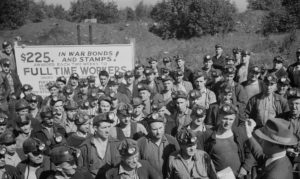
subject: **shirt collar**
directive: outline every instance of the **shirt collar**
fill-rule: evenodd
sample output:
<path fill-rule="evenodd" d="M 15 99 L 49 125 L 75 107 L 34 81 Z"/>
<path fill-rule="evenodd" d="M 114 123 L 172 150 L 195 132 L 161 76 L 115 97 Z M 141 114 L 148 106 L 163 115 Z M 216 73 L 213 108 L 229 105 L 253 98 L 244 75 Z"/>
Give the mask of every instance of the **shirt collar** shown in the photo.
<path fill-rule="evenodd" d="M 273 154 L 271 158 L 269 158 L 266 162 L 266 166 L 270 165 L 271 163 L 286 156 L 286 151 L 284 151 L 277 153 Z"/>
<path fill-rule="evenodd" d="M 130 175 L 133 173 L 130 171 L 125 170 L 123 166 L 121 165 L 119 165 L 119 175 L 124 174 Z M 137 162 L 137 166 L 136 169 L 140 168 L 141 166 L 142 168 L 142 164 L 139 162 Z"/>

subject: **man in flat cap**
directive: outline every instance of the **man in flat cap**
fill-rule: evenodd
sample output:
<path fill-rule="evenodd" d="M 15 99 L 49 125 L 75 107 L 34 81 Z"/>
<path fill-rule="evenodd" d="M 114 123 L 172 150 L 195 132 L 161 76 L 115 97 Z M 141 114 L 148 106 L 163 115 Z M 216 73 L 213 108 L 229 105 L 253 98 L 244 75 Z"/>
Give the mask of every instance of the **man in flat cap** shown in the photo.
<path fill-rule="evenodd" d="M 0 51 L 0 59 L 4 59 L 8 59 L 11 64 L 10 68 L 11 70 L 16 72 L 17 70 L 15 56 L 12 43 L 8 41 L 4 41 L 2 44 L 2 51 Z M 1 63 L 2 60 L 0 62 Z"/>
<path fill-rule="evenodd" d="M 213 64 L 212 57 L 210 55 L 206 55 L 205 57 L 204 55 L 203 62 L 203 67 L 200 69 L 206 74 L 207 78 L 207 82 L 206 85 L 209 86 L 211 85 L 213 81 L 212 74 L 212 73 L 215 69 L 214 67 L 213 69 Z"/>
<path fill-rule="evenodd" d="M 54 163 L 56 169 L 54 173 L 52 172 L 46 179 L 58 178 L 65 179 L 93 179 L 92 175 L 84 168 L 81 168 L 77 166 L 76 161 L 78 157 L 78 156 L 82 155 L 75 149 L 71 147 L 65 146 L 58 146 L 60 147 L 55 147 L 51 152 L 50 158 L 52 163 Z"/>
<path fill-rule="evenodd" d="M 290 87 L 290 81 L 288 77 L 287 76 L 283 76 L 279 78 L 277 84 L 277 89 L 275 93 L 276 93 L 284 97 L 285 98 L 287 98 L 287 93 Z"/>
<path fill-rule="evenodd" d="M 193 77 L 193 75 L 192 70 L 187 67 L 185 63 L 185 60 L 182 54 L 180 54 L 174 57 L 175 59 L 176 65 L 177 67 L 176 71 L 181 71 L 183 74 L 183 79 L 184 81 L 188 81 L 192 83 Z"/>
<path fill-rule="evenodd" d="M 107 112 L 109 113 L 104 113 L 100 114 L 93 119 L 93 123 L 94 135 L 91 137 L 86 139 L 80 146 L 81 154 L 79 158 L 79 166 L 87 168 L 94 178 L 98 178 L 101 179 L 105 177 L 105 173 L 112 167 L 116 166 L 120 162 L 120 157 L 119 153 L 117 149 L 119 144 L 118 140 L 110 136 L 110 132 L 112 128 L 112 124 L 114 123 L 115 114 L 111 112 Z"/>
<path fill-rule="evenodd" d="M 275 56 L 277 57 L 274 57 L 273 62 L 273 68 L 268 70 L 269 75 L 270 74 L 274 74 L 278 79 L 280 78 L 288 75 L 285 68 L 283 64 L 285 60 L 284 61 L 283 57 L 279 56 Z"/>
<path fill-rule="evenodd" d="M 249 51 L 245 50 L 244 49 L 241 53 L 241 58 L 242 56 L 241 62 L 240 64 L 236 66 L 236 72 L 235 81 L 238 81 L 236 82 L 241 83 L 247 80 L 248 75 L 249 71 L 250 66 L 251 67 L 250 63 L 251 53 Z"/>
<path fill-rule="evenodd" d="M 274 75 L 269 74 L 265 77 L 264 82 L 264 86 L 263 91 L 259 94 L 256 95 L 249 99 L 245 110 L 246 118 L 250 118 L 255 120 L 256 123 L 258 128 L 264 126 L 268 119 L 273 118 L 279 114 L 289 111 L 289 108 L 287 100 L 281 96 L 275 93 L 277 86 L 277 77 Z"/>
<path fill-rule="evenodd" d="M 140 150 L 140 155 L 142 160 L 146 160 L 165 178 L 167 177 L 168 159 L 169 155 L 173 152 L 180 149 L 178 143 L 175 138 L 167 134 L 165 134 L 165 127 L 166 121 L 165 117 L 160 115 L 157 113 L 153 113 L 148 116 L 146 120 L 147 120 L 149 127 L 149 133 L 148 135 L 143 137 L 138 140 L 137 144 Z"/>
<path fill-rule="evenodd" d="M 169 158 L 168 174 L 168 178 L 173 179 L 199 178 L 212 179 L 217 179 L 216 170 L 215 172 L 214 166 L 210 157 L 206 152 L 197 149 L 197 137 L 193 131 L 189 129 L 183 128 L 177 133 L 176 138 L 180 146 L 180 150 L 177 151 L 171 154 Z"/>
<path fill-rule="evenodd" d="M 125 94 L 128 98 L 129 99 L 131 100 L 134 95 L 134 93 L 137 93 L 136 86 L 134 84 L 135 81 L 134 74 L 132 71 L 126 71 L 124 76 L 125 78 L 125 82 L 126 82 L 125 84 L 123 83 L 120 84 L 118 90 L 121 93 Z"/>
<path fill-rule="evenodd" d="M 140 160 L 139 152 L 139 148 L 138 147 L 137 142 L 131 139 L 124 139 L 120 144 L 118 148 L 119 152 L 121 156 L 121 160 L 120 164 L 116 167 L 109 170 L 106 174 L 106 179 L 117 179 L 121 178 L 128 179 L 140 178 L 143 179 L 162 179 L 162 178 L 161 174 L 156 171 L 153 166 L 150 165 L 148 161 L 144 160 Z"/>
<path fill-rule="evenodd" d="M 74 121 L 75 121 L 75 116 L 79 108 L 78 104 L 74 101 L 68 101 L 64 106 L 64 107 L 66 114 L 66 119 L 62 121 L 62 125 L 65 129 L 67 134 L 72 133 L 77 131 L 77 127 Z"/>
<path fill-rule="evenodd" d="M 260 173 L 258 173 L 258 179 L 293 179 L 293 167 L 289 159 L 286 155 L 286 146 L 292 146 L 298 144 L 298 139 L 292 131 L 288 129 L 288 122 L 282 119 L 278 118 L 268 119 L 264 127 L 258 129 L 254 131 L 256 127 L 256 122 L 252 119 L 247 120 L 246 125 L 246 131 L 248 139 L 247 144 L 256 160 L 257 160 L 258 164 L 262 169 Z M 256 136 L 262 141 L 260 145 L 256 140 L 252 135 L 253 131 Z"/>
<path fill-rule="evenodd" d="M 300 73 L 300 48 L 298 48 L 296 52 L 296 62 L 290 65 L 287 69 L 288 76 L 291 81 L 291 86 L 294 87 L 298 87 L 299 89 L 300 85 L 300 77 L 299 79 Z"/>
<path fill-rule="evenodd" d="M 204 149 L 211 157 L 215 166 L 216 171 L 218 172 L 228 167 L 231 168 L 235 176 L 239 178 L 244 177 L 250 174 L 254 161 L 253 157 L 247 147 L 245 146 L 247 138 L 245 131 L 243 127 L 234 127 L 235 120 L 238 120 L 238 109 L 235 105 L 231 104 L 223 104 L 219 109 L 217 126 L 212 129 L 212 134 L 209 130 L 205 135 L 200 136 L 199 140 L 199 144 L 204 144 Z"/>

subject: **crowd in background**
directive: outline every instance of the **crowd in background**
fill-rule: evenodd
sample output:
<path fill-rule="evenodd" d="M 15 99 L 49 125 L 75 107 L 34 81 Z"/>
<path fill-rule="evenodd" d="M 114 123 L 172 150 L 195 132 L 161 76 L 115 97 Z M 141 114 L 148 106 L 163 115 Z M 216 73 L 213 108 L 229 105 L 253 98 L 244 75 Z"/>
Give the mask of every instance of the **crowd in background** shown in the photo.
<path fill-rule="evenodd" d="M 76 73 L 66 76 L 61 76 L 46 85 L 50 95 L 44 98 L 33 93 L 33 86 L 20 81 L 16 68 L 13 45 L 5 41 L 2 45 L 3 50 L 0 54 L 1 63 L 0 82 L 0 178 L 14 178 L 31 179 L 46 178 L 67 179 L 71 178 L 144 179 L 153 178 L 184 179 L 194 178 L 203 179 L 213 179 L 222 178 L 221 173 L 230 173 L 237 178 L 262 179 L 295 179 L 300 177 L 300 160 L 298 156 L 300 135 L 300 48 L 296 52 L 295 62 L 287 67 L 283 65 L 286 61 L 280 56 L 274 57 L 272 69 L 251 63 L 251 52 L 237 48 L 232 50 L 232 55 L 225 55 L 222 45 L 215 45 L 215 55 L 204 55 L 201 68 L 192 70 L 185 65 L 185 57 L 179 54 L 173 57 L 166 57 L 159 59 L 151 57 L 146 59 L 149 65 L 136 64 L 133 71 L 118 71 L 112 76 L 105 70 L 99 72 L 98 76 L 89 76 L 83 79 Z M 99 79 L 100 85 L 95 84 Z"/>

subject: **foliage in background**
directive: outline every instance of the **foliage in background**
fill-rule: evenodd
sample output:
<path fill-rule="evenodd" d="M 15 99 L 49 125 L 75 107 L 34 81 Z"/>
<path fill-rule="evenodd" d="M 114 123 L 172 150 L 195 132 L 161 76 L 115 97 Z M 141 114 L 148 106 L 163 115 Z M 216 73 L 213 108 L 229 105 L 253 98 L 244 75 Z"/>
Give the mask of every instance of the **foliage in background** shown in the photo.
<path fill-rule="evenodd" d="M 173 38 L 177 38 L 181 39 L 184 38 L 199 37 L 204 35 L 209 34 L 213 35 L 219 33 L 226 33 L 232 31 L 234 27 L 234 17 L 236 13 L 236 7 L 228 0 L 197 0 L 199 1 L 191 0 L 166 0 L 154 6 L 151 12 L 151 16 L 157 23 L 150 27 L 150 31 L 158 35 L 164 39 Z"/>
<path fill-rule="evenodd" d="M 26 16 L 26 5 L 24 1 L 22 0 L 1 0 L 0 3 L 0 10 L 1 8 L 0 15 L 0 29 L 15 29 L 24 24 L 25 24 Z"/>
<path fill-rule="evenodd" d="M 142 20 L 142 19 L 146 19 L 150 17 L 150 14 L 152 10 L 152 6 L 147 5 L 142 2 L 144 1 L 140 1 L 138 5 L 136 6 L 135 11 L 135 12 L 137 19 Z"/>
<path fill-rule="evenodd" d="M 290 32 L 296 30 L 294 29 L 300 28 L 300 1 L 298 0 L 248 0 L 249 4 L 248 8 L 254 10 L 264 10 L 269 11 L 268 15 L 264 18 L 263 23 L 264 25 L 263 30 L 263 34 L 268 35 L 266 34 L 275 33 Z"/>

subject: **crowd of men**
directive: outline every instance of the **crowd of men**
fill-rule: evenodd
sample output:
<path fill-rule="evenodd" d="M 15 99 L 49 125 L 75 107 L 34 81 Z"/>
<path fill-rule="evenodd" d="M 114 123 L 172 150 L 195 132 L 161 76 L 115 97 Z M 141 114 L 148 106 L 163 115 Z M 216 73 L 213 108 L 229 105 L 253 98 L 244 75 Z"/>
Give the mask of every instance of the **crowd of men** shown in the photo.
<path fill-rule="evenodd" d="M 77 178 L 118 179 L 213 179 L 222 178 L 222 173 L 231 173 L 235 178 L 264 179 L 295 179 L 300 177 L 298 152 L 300 148 L 299 142 L 300 136 L 300 47 L 296 52 L 295 62 L 287 67 L 284 66 L 285 61 L 281 56 L 274 57 L 272 69 L 252 64 L 250 52 L 238 48 L 232 49 L 232 55 L 225 56 L 221 45 L 215 45 L 216 55 L 204 55 L 202 68 L 193 71 L 187 67 L 183 56 L 165 57 L 161 60 L 154 58 L 147 58 L 148 65 L 136 64 L 133 71 L 117 72 L 112 76 L 105 70 L 99 72 L 99 76 L 89 76 L 83 79 L 75 72 L 68 77 L 62 76 L 46 85 L 50 95 L 44 98 L 33 93 L 33 87 L 20 81 L 17 73 L 13 47 L 9 42 L 3 42 L 3 50 L 0 54 L 1 61 L 0 84 L 0 178 L 45 179 L 73 179 Z M 99 77 L 100 85 L 95 84 Z"/>

